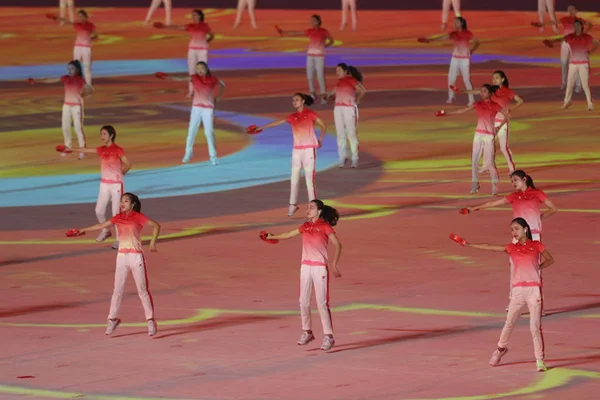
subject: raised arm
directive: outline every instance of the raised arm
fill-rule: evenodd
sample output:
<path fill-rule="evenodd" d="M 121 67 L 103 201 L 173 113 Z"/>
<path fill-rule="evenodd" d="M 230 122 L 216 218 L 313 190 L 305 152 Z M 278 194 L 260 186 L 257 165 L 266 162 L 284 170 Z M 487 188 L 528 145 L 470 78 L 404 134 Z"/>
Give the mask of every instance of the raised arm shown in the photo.
<path fill-rule="evenodd" d="M 495 207 L 509 203 L 507 202 L 509 201 L 505 198 L 501 198 L 503 199 L 500 199 L 488 202 L 481 205 L 480 206 L 470 207 L 467 209 L 471 212 Z"/>
<path fill-rule="evenodd" d="M 542 213 L 540 217 L 542 218 L 540 219 L 545 219 L 558 212 L 558 210 L 556 206 L 548 199 L 547 198 L 544 200 L 544 204 L 548 207 L 548 210 Z"/>
<path fill-rule="evenodd" d="M 338 266 L 342 251 L 342 245 L 335 233 L 332 233 L 328 235 L 328 237 L 331 242 L 335 247 L 335 251 L 333 260 L 331 266 L 333 270 L 333 273 L 335 277 L 340 277 L 342 276 L 340 271 L 339 270 Z"/>
<path fill-rule="evenodd" d="M 315 125 L 317 125 L 321 131 L 321 133 L 318 140 L 319 146 L 320 147 L 321 147 L 323 139 L 324 139 L 326 132 L 327 125 L 319 118 L 317 117 L 315 121 Z"/>
<path fill-rule="evenodd" d="M 359 105 L 366 94 L 367 91 L 366 90 L 362 84 L 363 83 L 358 82 L 355 88 L 357 92 L 358 96 L 357 94 L 356 104 Z"/>
<path fill-rule="evenodd" d="M 85 228 L 78 229 L 81 234 L 88 232 L 98 231 L 104 229 L 106 229 L 113 225 L 113 224 L 110 220 L 103 223 L 96 224 L 89 227 Z"/>
<path fill-rule="evenodd" d="M 269 233 L 266 238 L 269 239 L 282 240 L 286 240 L 297 236 L 301 234 L 298 228 L 283 234 L 275 235 Z"/>
<path fill-rule="evenodd" d="M 150 250 L 153 252 L 157 252 L 156 244 L 156 240 L 158 239 L 160 232 L 161 227 L 160 224 L 153 220 L 149 219 L 148 218 L 147 224 L 152 226 L 153 228 L 153 232 L 152 237 L 150 243 Z"/>
<path fill-rule="evenodd" d="M 544 260 L 539 266 L 540 270 L 544 269 L 548 267 L 554 263 L 554 260 L 551 254 L 546 250 L 545 249 L 542 253 Z"/>
<path fill-rule="evenodd" d="M 122 171 L 123 175 L 126 175 L 129 170 L 130 170 L 132 165 L 131 164 L 125 156 L 124 155 L 120 157 L 122 164 Z"/>
<path fill-rule="evenodd" d="M 501 252 L 506 252 L 506 250 L 504 246 L 495 245 L 484 243 L 468 243 L 467 241 L 466 246 L 475 248 L 476 249 Z"/>
<path fill-rule="evenodd" d="M 257 130 L 263 130 L 281 125 L 287 123 L 287 120 L 278 120 L 280 121 L 275 121 L 261 127 L 257 128 Z"/>

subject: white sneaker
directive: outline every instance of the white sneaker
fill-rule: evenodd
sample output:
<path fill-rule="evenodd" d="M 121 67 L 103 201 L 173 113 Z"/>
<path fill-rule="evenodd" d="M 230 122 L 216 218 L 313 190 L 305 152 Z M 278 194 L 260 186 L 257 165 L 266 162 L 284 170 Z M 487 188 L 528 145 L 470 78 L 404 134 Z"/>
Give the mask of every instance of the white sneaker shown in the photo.
<path fill-rule="evenodd" d="M 299 345 L 305 345 L 315 339 L 314 335 L 312 333 L 304 332 L 303 333 L 297 343 Z"/>
<path fill-rule="evenodd" d="M 102 242 L 112 235 L 111 234 L 110 230 L 102 230 L 96 239 L 96 242 Z"/>
<path fill-rule="evenodd" d="M 300 208 L 296 205 L 290 205 L 288 209 L 288 217 L 290 217 L 294 215 L 294 213 Z"/>
<path fill-rule="evenodd" d="M 469 193 L 474 194 L 476 194 L 480 188 L 480 186 L 478 182 L 473 182 L 471 192 Z"/>
<path fill-rule="evenodd" d="M 334 337 L 326 336 L 324 337 L 322 345 L 320 349 L 326 351 L 330 350 L 334 345 L 335 343 Z"/>
<path fill-rule="evenodd" d="M 341 160 L 339 160 L 338 165 L 339 168 L 344 168 L 347 160 L 345 159 Z"/>
<path fill-rule="evenodd" d="M 353 160 L 351 166 L 351 168 L 358 168 L 358 160 Z"/>
<path fill-rule="evenodd" d="M 490 360 L 489 365 L 492 366 L 498 366 L 503 356 L 508 352 L 508 351 L 507 347 L 502 350 L 496 349 L 493 354 Z"/>
<path fill-rule="evenodd" d="M 111 247 L 111 248 L 117 250 L 119 247 L 119 242 L 118 240 L 114 242 L 113 243 Z"/>
<path fill-rule="evenodd" d="M 157 326 L 156 321 L 152 319 L 147 321 L 148 323 L 148 334 L 149 336 L 153 336 L 156 335 L 157 331 Z"/>
<path fill-rule="evenodd" d="M 85 153 L 80 153 L 78 157 L 79 160 L 83 160 L 85 156 Z"/>
<path fill-rule="evenodd" d="M 536 360 L 536 368 L 538 372 L 544 372 L 548 370 L 547 366 L 545 364 L 544 360 L 540 359 Z"/>
<path fill-rule="evenodd" d="M 586 110 L 590 111 L 594 110 L 594 106 L 593 103 L 589 103 L 588 105 L 588 109 Z"/>
<path fill-rule="evenodd" d="M 492 184 L 492 195 L 495 196 L 497 195 L 497 186 L 495 182 L 493 183 Z"/>
<path fill-rule="evenodd" d="M 117 327 L 121 322 L 121 320 L 120 319 L 116 319 L 112 320 L 110 318 L 107 322 L 107 328 L 105 332 L 106 335 L 108 335 L 112 334 Z"/>
<path fill-rule="evenodd" d="M 70 154 L 69 153 L 63 152 L 59 154 L 62 156 L 60 157 L 66 157 Z"/>
<path fill-rule="evenodd" d="M 215 166 L 219 164 L 218 158 L 216 157 L 211 157 L 210 160 L 212 165 Z"/>
<path fill-rule="evenodd" d="M 188 163 L 191 159 L 192 156 L 187 154 L 183 157 L 182 162 L 183 163 Z"/>

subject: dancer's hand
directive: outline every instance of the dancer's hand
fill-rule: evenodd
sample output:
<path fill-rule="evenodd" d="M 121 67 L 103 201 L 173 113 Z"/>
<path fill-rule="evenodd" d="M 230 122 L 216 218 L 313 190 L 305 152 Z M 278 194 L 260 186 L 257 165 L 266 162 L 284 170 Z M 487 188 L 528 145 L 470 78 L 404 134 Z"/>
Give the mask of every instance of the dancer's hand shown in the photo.
<path fill-rule="evenodd" d="M 153 252 L 158 252 L 158 250 L 157 250 L 155 241 L 151 241 L 150 244 L 150 251 Z"/>
<path fill-rule="evenodd" d="M 337 266 L 338 265 L 336 265 L 332 267 L 332 271 L 333 275 L 337 278 L 341 278 L 342 276 L 342 275 Z"/>

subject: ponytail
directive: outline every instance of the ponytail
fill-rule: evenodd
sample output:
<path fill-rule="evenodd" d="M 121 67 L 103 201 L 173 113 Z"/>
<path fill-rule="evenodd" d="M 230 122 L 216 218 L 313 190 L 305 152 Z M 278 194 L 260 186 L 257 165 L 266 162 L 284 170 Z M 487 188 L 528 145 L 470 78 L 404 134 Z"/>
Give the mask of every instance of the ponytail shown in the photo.
<path fill-rule="evenodd" d="M 347 64 L 345 63 L 340 63 L 336 66 L 340 68 L 359 82 L 361 82 L 362 84 L 363 78 L 362 73 L 355 67 Z"/>
<path fill-rule="evenodd" d="M 523 170 L 515 170 L 511 175 L 511 177 L 516 176 L 522 179 L 525 179 L 526 185 L 527 187 L 532 189 L 536 189 L 533 179 Z"/>
<path fill-rule="evenodd" d="M 298 93 L 300 92 L 296 93 L 295 92 L 294 96 L 297 96 L 303 99 L 306 106 L 310 106 L 314 103 L 314 99 L 312 96 L 302 93 Z"/>
<path fill-rule="evenodd" d="M 485 84 L 481 86 L 484 87 L 485 87 L 491 95 L 495 94 L 499 87 L 494 85 L 486 84 Z"/>
<path fill-rule="evenodd" d="M 332 227 L 336 225 L 339 219 L 339 215 L 338 211 L 334 208 L 330 206 L 325 205 L 321 200 L 317 199 L 310 201 L 315 204 L 320 212 L 320 217 Z"/>

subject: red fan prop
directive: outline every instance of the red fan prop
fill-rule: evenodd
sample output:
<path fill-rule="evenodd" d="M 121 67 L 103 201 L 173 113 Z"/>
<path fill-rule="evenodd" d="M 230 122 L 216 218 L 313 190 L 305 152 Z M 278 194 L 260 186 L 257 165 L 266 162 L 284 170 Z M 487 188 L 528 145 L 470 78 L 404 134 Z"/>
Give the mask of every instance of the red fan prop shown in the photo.
<path fill-rule="evenodd" d="M 166 79 L 168 76 L 169 75 L 164 72 L 156 72 L 155 75 L 156 78 L 161 79 Z"/>
<path fill-rule="evenodd" d="M 69 237 L 73 237 L 85 235 L 85 232 L 80 232 L 78 229 L 74 228 L 76 229 L 71 229 L 66 231 L 66 236 Z"/>
<path fill-rule="evenodd" d="M 257 134 L 263 131 L 261 130 L 263 129 L 259 129 L 256 125 L 251 125 L 246 128 L 246 132 L 249 134 Z"/>
<path fill-rule="evenodd" d="M 450 234 L 449 236 L 451 240 L 452 240 L 464 247 L 467 243 L 467 241 L 459 236 L 454 234 Z"/>
<path fill-rule="evenodd" d="M 267 239 L 268 233 L 265 231 L 261 231 L 259 237 L 262 240 L 267 243 L 271 244 L 275 244 L 279 243 L 279 240 L 275 239 Z"/>
<path fill-rule="evenodd" d="M 153 25 L 154 29 L 155 28 L 161 29 L 166 27 L 165 26 L 162 22 L 154 22 Z"/>
<path fill-rule="evenodd" d="M 419 37 L 417 40 L 418 42 L 423 43 L 430 43 L 431 40 L 425 37 Z"/>
<path fill-rule="evenodd" d="M 56 147 L 56 151 L 62 153 L 72 153 L 72 150 L 63 145 L 57 145 Z"/>
<path fill-rule="evenodd" d="M 435 112 L 435 116 L 440 117 L 445 116 L 446 114 L 445 110 L 440 110 Z"/>

